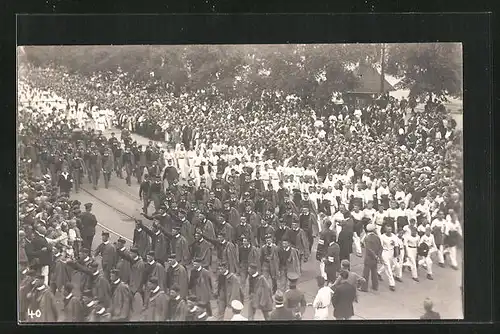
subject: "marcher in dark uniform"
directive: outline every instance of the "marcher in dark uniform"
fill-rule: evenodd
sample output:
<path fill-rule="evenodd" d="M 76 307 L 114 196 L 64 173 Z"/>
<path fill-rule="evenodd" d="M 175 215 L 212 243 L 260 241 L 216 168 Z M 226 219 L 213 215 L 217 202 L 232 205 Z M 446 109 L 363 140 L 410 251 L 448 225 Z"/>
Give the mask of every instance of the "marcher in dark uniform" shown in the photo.
<path fill-rule="evenodd" d="M 374 224 L 368 224 L 366 228 L 368 233 L 364 240 L 365 248 L 365 254 L 364 263 L 363 276 L 367 283 L 363 290 L 368 291 L 368 286 L 369 279 L 371 276 L 372 284 L 372 289 L 377 292 L 379 283 L 377 272 L 377 264 L 381 261 L 382 251 L 382 245 L 379 236 L 375 233 L 376 228 Z"/>
<path fill-rule="evenodd" d="M 80 188 L 80 185 L 82 181 L 82 176 L 84 172 L 86 169 L 85 164 L 82 158 L 81 157 L 81 153 L 77 152 L 71 163 L 71 168 L 73 179 L 73 185 L 74 183 L 76 193 L 78 193 Z"/>
<path fill-rule="evenodd" d="M 111 175 L 114 169 L 114 157 L 111 149 L 110 148 L 106 148 L 103 153 L 102 158 L 102 169 L 105 186 L 106 190 L 108 188 L 111 177 Z"/>
<path fill-rule="evenodd" d="M 134 154 L 130 151 L 130 147 L 127 146 L 121 157 L 121 165 L 125 167 L 126 177 L 126 182 L 128 186 L 131 186 L 131 176 L 132 176 L 135 164 L 135 158 Z"/>
<path fill-rule="evenodd" d="M 94 257 L 101 255 L 102 258 L 101 263 L 104 275 L 105 275 L 106 279 L 110 280 L 110 271 L 115 267 L 117 260 L 117 256 L 115 247 L 110 243 L 109 238 L 109 232 L 103 230 L 102 235 L 102 242 L 97 248 L 94 253 Z"/>
<path fill-rule="evenodd" d="M 86 212 L 82 213 L 80 217 L 81 225 L 80 233 L 83 240 L 82 243 L 82 247 L 87 249 L 91 249 L 95 232 L 95 228 L 97 224 L 97 220 L 94 214 L 91 213 L 92 207 L 92 203 L 86 203 L 85 206 Z"/>
<path fill-rule="evenodd" d="M 95 148 L 91 148 L 91 152 L 89 154 L 89 159 L 90 179 L 91 181 L 95 190 L 97 190 L 99 181 L 99 177 L 101 172 L 102 166 L 102 157 L 97 147 L 93 147 Z"/>
<path fill-rule="evenodd" d="M 154 179 L 149 188 L 149 191 L 148 198 L 153 201 L 155 209 L 155 213 L 159 211 L 161 206 L 161 197 L 163 192 L 163 188 L 160 177 L 156 175 Z"/>
<path fill-rule="evenodd" d="M 139 197 L 143 202 L 143 211 L 147 216 L 147 209 L 149 205 L 151 200 L 150 195 L 150 190 L 151 184 L 148 173 L 144 177 L 144 179 L 141 184 L 139 190 Z"/>
<path fill-rule="evenodd" d="M 294 316 L 295 320 L 301 320 L 306 308 L 307 304 L 304 293 L 297 289 L 297 282 L 300 276 L 296 273 L 290 272 L 286 275 L 289 281 L 289 288 L 284 294 L 284 304 L 287 309 L 291 310 Z"/>

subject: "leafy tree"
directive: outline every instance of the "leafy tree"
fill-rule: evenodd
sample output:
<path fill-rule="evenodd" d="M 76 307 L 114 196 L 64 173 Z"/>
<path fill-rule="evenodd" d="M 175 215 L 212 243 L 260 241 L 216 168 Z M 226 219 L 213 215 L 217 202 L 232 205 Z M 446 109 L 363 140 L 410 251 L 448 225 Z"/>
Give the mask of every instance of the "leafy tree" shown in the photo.
<path fill-rule="evenodd" d="M 420 43 L 418 44 L 399 44 L 389 45 L 387 49 L 387 61 L 386 72 L 396 77 L 402 79 L 396 87 L 410 90 L 410 97 L 413 97 L 422 99 L 428 97 L 431 102 L 434 96 L 438 99 L 446 101 L 446 96 L 460 97 L 462 94 L 462 71 L 461 48 L 459 44 L 453 43 Z"/>

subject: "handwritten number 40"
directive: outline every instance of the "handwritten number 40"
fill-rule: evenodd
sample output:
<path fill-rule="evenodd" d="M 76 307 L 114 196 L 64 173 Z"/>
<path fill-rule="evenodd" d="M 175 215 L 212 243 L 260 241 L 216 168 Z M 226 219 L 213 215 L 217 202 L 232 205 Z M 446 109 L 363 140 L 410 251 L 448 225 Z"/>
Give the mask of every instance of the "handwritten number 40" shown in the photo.
<path fill-rule="evenodd" d="M 28 311 L 28 315 L 30 318 L 31 319 L 36 318 L 40 318 L 41 316 L 41 312 L 38 308 L 34 313 L 30 308 Z"/>

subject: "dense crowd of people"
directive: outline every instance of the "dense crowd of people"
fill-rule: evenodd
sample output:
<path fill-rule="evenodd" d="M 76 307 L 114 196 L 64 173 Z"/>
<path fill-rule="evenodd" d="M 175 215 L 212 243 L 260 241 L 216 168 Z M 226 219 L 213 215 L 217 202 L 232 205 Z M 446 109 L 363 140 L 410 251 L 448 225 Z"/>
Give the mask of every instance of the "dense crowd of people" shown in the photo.
<path fill-rule="evenodd" d="M 319 261 L 318 294 L 311 306 L 315 309 L 315 319 L 328 319 L 327 309 L 333 302 L 335 319 L 350 319 L 358 290 L 378 289 L 379 281 L 386 277 L 392 292 L 407 267 L 413 280 L 419 281 L 418 267 L 425 268 L 427 279 L 433 280 L 433 261 L 444 267 L 446 255 L 453 269 L 458 269 L 456 250 L 462 236 L 462 203 L 461 136 L 453 120 L 439 104 L 427 103 L 424 113 L 416 111 L 414 103 L 386 98 L 360 108 L 341 105 L 326 113 L 316 113 L 294 96 L 283 96 L 276 92 L 263 92 L 260 99 L 220 97 L 213 89 L 177 95 L 169 92 L 157 81 L 152 84 L 130 81 L 122 71 L 95 74 L 91 78 L 57 69 L 29 68 L 19 86 L 20 186 L 19 261 L 21 270 L 20 297 L 21 320 L 30 321 L 200 321 L 212 316 L 223 321 L 227 307 L 233 310 L 235 320 L 253 319 L 259 309 L 266 320 L 301 319 L 306 306 L 304 295 L 296 286 L 304 262 Z M 105 232 L 100 247 L 92 249 L 97 221 L 90 202 L 81 210 L 82 203 L 70 199 L 71 191 L 78 191 L 82 183 L 91 182 L 96 190 L 102 182 L 108 188 L 111 177 L 121 178 L 130 186 L 137 181 L 145 221 L 137 220 L 131 247 L 121 237 L 114 246 Z M 365 257 L 362 277 L 349 270 L 351 255 Z M 151 138 L 148 146 L 141 146 L 130 137 L 131 131 Z M 103 130 L 115 126 L 121 128 L 121 136 L 104 137 Z M 248 300 L 248 319 L 239 314 Z M 62 312 L 56 305 L 57 298 L 64 300 Z M 217 300 L 217 312 L 212 312 L 212 300 Z M 40 317 L 32 315 L 42 308 Z"/>

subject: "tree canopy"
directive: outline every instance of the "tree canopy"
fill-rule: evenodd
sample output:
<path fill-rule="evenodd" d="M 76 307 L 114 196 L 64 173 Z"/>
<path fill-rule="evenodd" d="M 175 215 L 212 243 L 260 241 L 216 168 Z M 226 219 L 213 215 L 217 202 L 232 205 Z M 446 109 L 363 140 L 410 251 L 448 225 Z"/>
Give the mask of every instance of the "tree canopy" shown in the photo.
<path fill-rule="evenodd" d="M 149 81 L 153 77 L 177 93 L 203 89 L 211 89 L 222 95 L 237 96 L 260 95 L 263 90 L 280 91 L 286 94 L 293 94 L 321 108 L 331 102 L 332 93 L 349 91 L 359 86 L 360 80 L 350 65 L 364 63 L 373 65 L 381 59 L 381 44 L 283 44 L 281 45 L 172 45 L 144 46 L 140 45 L 120 46 L 62 46 L 24 47 L 24 55 L 28 62 L 36 66 L 62 66 L 68 71 L 89 75 L 97 72 L 101 73 L 120 70 L 129 77 L 142 81 Z M 447 94 L 455 96 L 461 94 L 461 51 L 452 44 L 392 44 L 387 49 L 387 72 L 401 79 L 401 87 L 410 89 L 412 95 L 421 96 L 431 92 L 439 96 Z"/>
<path fill-rule="evenodd" d="M 434 94 L 437 99 L 445 100 L 447 96 L 462 97 L 462 54 L 460 44 L 454 43 L 417 43 L 413 44 L 393 44 L 388 47 L 387 54 L 387 63 L 386 72 L 402 80 L 397 84 L 401 88 L 410 90 L 410 97 L 421 98 L 430 97 L 431 99 Z"/>

